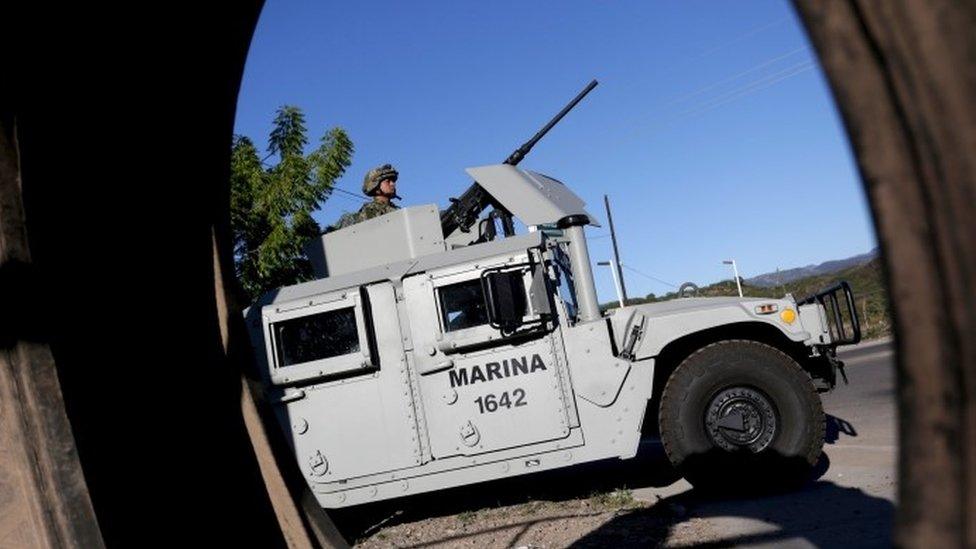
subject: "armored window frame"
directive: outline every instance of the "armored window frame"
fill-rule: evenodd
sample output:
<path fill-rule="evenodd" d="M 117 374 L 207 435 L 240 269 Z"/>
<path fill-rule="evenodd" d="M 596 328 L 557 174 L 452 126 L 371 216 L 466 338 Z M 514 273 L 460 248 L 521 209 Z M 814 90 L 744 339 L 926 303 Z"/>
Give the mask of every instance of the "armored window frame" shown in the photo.
<path fill-rule="evenodd" d="M 436 288 L 438 294 L 437 299 L 439 307 L 440 326 L 444 333 L 456 332 L 489 324 L 489 319 L 485 294 L 483 286 L 479 277 L 443 285 Z M 466 292 L 473 289 L 476 290 L 475 302 L 480 295 L 482 308 L 478 311 L 478 319 L 483 317 L 483 321 L 458 327 L 453 327 L 449 324 L 454 320 L 448 317 L 455 311 L 449 309 L 447 295 L 448 289 L 452 290 L 457 289 Z"/>
<path fill-rule="evenodd" d="M 368 316 L 364 309 L 363 299 L 357 288 L 304 300 L 299 304 L 281 304 L 265 312 L 264 331 L 268 342 L 268 362 L 271 366 L 271 382 L 277 385 L 285 385 L 311 381 L 321 378 L 328 378 L 352 375 L 369 372 L 375 369 L 372 348 L 368 335 Z M 276 326 L 284 322 L 336 311 L 352 308 L 356 325 L 355 332 L 359 349 L 348 353 L 287 365 L 283 364 Z"/>
<path fill-rule="evenodd" d="M 550 248 L 552 256 L 551 262 L 555 277 L 556 295 L 560 302 L 565 316 L 567 326 L 574 326 L 578 320 L 578 299 L 570 260 L 565 248 L 565 243 L 559 243 Z"/>
<path fill-rule="evenodd" d="M 442 292 L 443 288 L 463 283 L 481 284 L 481 275 L 486 269 L 523 264 L 527 264 L 528 256 L 523 254 L 515 257 L 507 257 L 502 261 L 487 262 L 474 268 L 467 268 L 461 271 L 452 270 L 432 275 L 433 298 L 438 322 L 440 347 L 443 352 L 449 353 L 475 345 L 481 345 L 489 342 L 505 340 L 499 330 L 487 323 L 449 331 L 446 325 Z M 533 306 L 529 294 L 533 280 L 531 271 L 527 268 L 523 274 L 523 287 L 527 305 L 523 322 L 528 323 L 539 321 L 541 315 Z"/>

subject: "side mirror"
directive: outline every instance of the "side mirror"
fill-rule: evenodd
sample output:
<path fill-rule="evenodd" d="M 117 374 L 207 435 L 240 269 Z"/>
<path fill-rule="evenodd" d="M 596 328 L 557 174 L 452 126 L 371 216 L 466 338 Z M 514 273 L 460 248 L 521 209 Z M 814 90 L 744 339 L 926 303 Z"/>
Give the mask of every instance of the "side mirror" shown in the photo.
<path fill-rule="evenodd" d="M 527 313 L 527 301 L 522 269 L 502 271 L 485 271 L 482 275 L 482 283 L 485 295 L 489 322 L 491 326 L 500 330 L 505 335 L 511 334 L 523 324 L 523 320 Z"/>

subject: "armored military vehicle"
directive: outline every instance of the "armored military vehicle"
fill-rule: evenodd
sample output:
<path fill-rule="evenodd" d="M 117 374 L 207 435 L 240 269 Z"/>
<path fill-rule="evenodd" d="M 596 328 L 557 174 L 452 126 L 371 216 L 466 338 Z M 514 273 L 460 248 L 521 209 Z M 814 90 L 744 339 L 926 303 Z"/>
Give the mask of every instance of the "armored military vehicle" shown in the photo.
<path fill-rule="evenodd" d="M 269 293 L 246 311 L 252 338 L 272 401 L 310 488 L 324 508 L 343 507 L 610 458 L 634 458 L 642 435 L 659 435 L 671 463 L 696 486 L 727 488 L 803 481 L 821 454 L 825 422 L 818 391 L 833 389 L 841 366 L 835 348 L 861 338 L 852 293 L 846 282 L 807 298 L 682 298 L 664 302 L 620 307 L 603 315 L 598 304 L 584 227 L 599 223 L 567 185 L 548 176 L 518 168 L 518 161 L 596 82 L 592 83 L 546 127 L 502 164 L 467 169 L 475 183 L 443 213 L 434 205 L 411 206 L 322 236 L 306 249 L 319 278 Z M 517 234 L 515 219 L 526 228 Z"/>

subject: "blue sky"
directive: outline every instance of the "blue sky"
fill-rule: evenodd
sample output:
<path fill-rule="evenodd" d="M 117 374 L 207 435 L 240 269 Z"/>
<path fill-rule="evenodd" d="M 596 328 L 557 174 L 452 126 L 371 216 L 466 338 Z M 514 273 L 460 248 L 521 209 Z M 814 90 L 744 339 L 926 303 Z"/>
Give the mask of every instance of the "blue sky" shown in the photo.
<path fill-rule="evenodd" d="M 594 77 L 601 84 L 539 144 L 520 166 L 565 181 L 603 221 L 602 195 L 609 193 L 630 295 L 661 294 L 688 280 L 702 285 L 731 276 L 722 259 L 735 258 L 743 277 L 863 253 L 876 245 L 863 190 L 826 81 L 792 8 L 785 0 L 713 1 L 540 1 L 536 2 L 412 1 L 319 2 L 292 0 L 267 0 L 251 46 L 239 99 L 235 130 L 265 148 L 275 110 L 285 103 L 302 107 L 314 142 L 330 127 L 343 126 L 357 147 L 353 163 L 338 187 L 358 193 L 365 170 L 389 161 L 401 172 L 397 187 L 405 205 L 436 203 L 442 208 L 471 183 L 463 168 L 501 162 Z M 315 216 L 323 226 L 361 205 L 359 200 L 336 192 Z M 590 228 L 588 232 L 593 261 L 611 256 L 607 228 Z M 596 268 L 601 302 L 616 299 L 609 270 Z"/>

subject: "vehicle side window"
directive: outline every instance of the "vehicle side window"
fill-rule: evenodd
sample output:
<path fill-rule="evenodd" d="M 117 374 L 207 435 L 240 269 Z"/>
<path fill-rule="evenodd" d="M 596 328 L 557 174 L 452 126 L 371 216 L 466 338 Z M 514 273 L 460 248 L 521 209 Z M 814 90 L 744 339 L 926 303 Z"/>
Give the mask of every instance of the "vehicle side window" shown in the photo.
<path fill-rule="evenodd" d="M 449 332 L 488 324 L 488 318 L 484 294 L 480 278 L 439 287 L 442 321 L 445 332 Z"/>
<path fill-rule="evenodd" d="M 277 345 L 279 368 L 353 353 L 360 351 L 360 342 L 354 307 L 348 307 L 274 323 L 273 328 Z"/>

